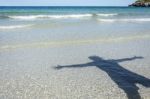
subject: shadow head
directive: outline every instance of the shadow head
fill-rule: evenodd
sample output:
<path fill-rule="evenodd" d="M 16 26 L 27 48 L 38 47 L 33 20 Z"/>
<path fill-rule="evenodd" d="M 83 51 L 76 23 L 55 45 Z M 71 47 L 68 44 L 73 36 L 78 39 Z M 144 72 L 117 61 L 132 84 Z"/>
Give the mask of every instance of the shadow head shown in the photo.
<path fill-rule="evenodd" d="M 104 59 L 98 56 L 92 56 L 88 57 L 88 58 L 94 61 L 103 61 Z"/>

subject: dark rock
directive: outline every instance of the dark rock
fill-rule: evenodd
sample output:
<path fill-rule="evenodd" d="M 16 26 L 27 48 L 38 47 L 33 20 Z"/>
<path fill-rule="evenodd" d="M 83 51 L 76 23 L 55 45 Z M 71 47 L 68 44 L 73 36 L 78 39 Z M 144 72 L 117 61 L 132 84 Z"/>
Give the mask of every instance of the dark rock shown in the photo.
<path fill-rule="evenodd" d="M 133 7 L 131 6 L 136 7 L 150 7 L 150 0 L 145 1 L 147 0 L 139 0 L 134 3 L 128 6 L 130 6 Z"/>

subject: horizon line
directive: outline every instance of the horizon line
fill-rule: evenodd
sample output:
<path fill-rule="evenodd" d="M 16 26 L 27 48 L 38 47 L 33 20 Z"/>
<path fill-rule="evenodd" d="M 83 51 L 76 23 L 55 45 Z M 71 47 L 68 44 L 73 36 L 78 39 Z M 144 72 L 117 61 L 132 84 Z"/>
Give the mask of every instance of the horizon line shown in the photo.
<path fill-rule="evenodd" d="M 43 5 L 10 5 L 12 6 L 6 5 L 0 5 L 0 7 L 130 7 L 128 5 L 126 6 L 97 6 L 91 5 L 83 6 L 85 5 L 81 6 L 76 5 L 74 6 L 65 5 L 61 6 L 63 5 L 53 6 L 49 5 L 51 6 Z"/>

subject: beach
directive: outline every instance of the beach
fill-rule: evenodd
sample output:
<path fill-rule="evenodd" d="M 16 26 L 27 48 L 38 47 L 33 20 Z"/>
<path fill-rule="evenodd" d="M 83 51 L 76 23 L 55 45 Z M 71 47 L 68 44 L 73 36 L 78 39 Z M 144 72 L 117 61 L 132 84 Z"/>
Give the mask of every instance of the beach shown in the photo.
<path fill-rule="evenodd" d="M 25 8 L 12 8 L 6 7 L 8 8 L 0 8 L 0 81 L 0 99 L 149 99 L 150 97 L 150 53 L 150 27 L 149 29 L 150 21 L 150 9 L 146 8 L 111 7 L 76 7 L 78 8 L 59 7 L 33 8 L 35 7 Z"/>

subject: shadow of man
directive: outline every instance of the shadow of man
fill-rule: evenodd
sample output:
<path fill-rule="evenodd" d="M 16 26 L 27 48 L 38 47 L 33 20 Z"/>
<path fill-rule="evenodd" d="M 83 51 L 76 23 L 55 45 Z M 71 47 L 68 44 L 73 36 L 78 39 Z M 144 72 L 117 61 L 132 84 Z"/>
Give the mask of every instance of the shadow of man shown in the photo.
<path fill-rule="evenodd" d="M 88 58 L 92 60 L 93 61 L 88 63 L 82 64 L 77 64 L 73 65 L 63 66 L 57 65 L 59 66 L 53 68 L 57 69 L 68 68 L 79 68 L 84 67 L 95 66 L 100 69 L 106 72 L 110 77 L 118 86 L 120 88 L 125 92 L 128 98 L 129 99 L 141 99 L 141 97 L 139 93 L 138 94 L 138 89 L 139 89 L 136 85 L 136 84 L 140 84 L 146 87 L 150 87 L 150 79 L 149 79 L 145 77 L 135 73 L 131 71 L 126 69 L 119 65 L 120 62 L 129 61 L 131 61 L 137 59 L 141 59 L 144 57 L 136 57 L 136 56 L 129 58 L 118 59 L 114 60 L 114 59 L 109 60 L 105 60 L 100 57 L 96 56 L 91 56 Z"/>

